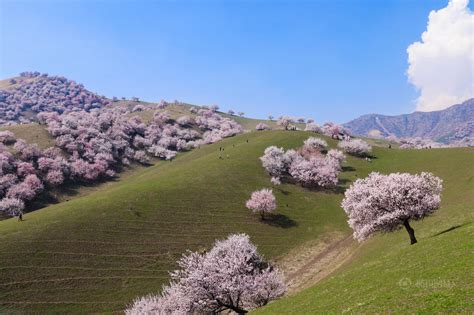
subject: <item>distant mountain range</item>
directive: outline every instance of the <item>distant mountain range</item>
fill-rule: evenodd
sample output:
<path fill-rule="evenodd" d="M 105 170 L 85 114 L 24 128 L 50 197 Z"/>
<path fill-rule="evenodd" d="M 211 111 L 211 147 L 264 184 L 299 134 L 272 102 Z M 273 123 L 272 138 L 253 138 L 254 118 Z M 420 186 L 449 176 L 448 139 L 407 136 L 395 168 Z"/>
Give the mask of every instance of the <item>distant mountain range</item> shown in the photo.
<path fill-rule="evenodd" d="M 447 143 L 452 143 L 462 141 L 466 141 L 466 139 L 474 139 L 474 98 L 466 101 L 461 104 L 454 105 L 444 110 L 429 112 L 416 112 L 409 114 L 390 116 L 375 114 L 364 115 L 343 125 L 355 135 L 374 137 L 382 137 L 395 136 L 399 138 L 408 137 L 415 137 L 428 138 L 438 142 Z"/>

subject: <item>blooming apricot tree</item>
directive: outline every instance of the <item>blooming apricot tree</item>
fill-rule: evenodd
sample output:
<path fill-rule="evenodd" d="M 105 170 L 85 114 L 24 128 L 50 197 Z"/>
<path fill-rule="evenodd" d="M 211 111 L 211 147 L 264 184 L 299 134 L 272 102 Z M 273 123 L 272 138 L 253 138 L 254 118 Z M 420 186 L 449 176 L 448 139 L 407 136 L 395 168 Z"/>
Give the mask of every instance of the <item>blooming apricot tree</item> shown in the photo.
<path fill-rule="evenodd" d="M 262 190 L 255 191 L 251 194 L 251 198 L 246 202 L 246 207 L 251 210 L 255 213 L 259 213 L 263 221 L 265 218 L 265 213 L 272 213 L 277 207 L 276 203 L 276 199 L 271 189 L 260 189 Z"/>
<path fill-rule="evenodd" d="M 289 172 L 291 176 L 304 186 L 312 187 L 316 186 L 323 187 L 331 187 L 337 185 L 339 172 L 340 172 L 339 165 L 332 160 L 322 156 L 313 156 L 308 159 L 300 158 L 296 160 L 291 164 Z"/>
<path fill-rule="evenodd" d="M 305 127 L 305 131 L 308 131 L 318 133 L 323 133 L 323 132 L 322 128 L 318 125 L 312 122 L 308 122 Z"/>
<path fill-rule="evenodd" d="M 283 116 L 278 119 L 277 124 L 278 125 L 282 127 L 286 130 L 288 130 L 289 126 L 295 121 L 292 118 Z"/>
<path fill-rule="evenodd" d="M 287 172 L 290 162 L 290 160 L 283 149 L 284 148 L 279 148 L 275 146 L 270 146 L 265 149 L 264 154 L 260 159 L 264 168 L 265 168 L 270 175 L 275 176 L 279 176 Z"/>
<path fill-rule="evenodd" d="M 321 150 L 326 149 L 328 145 L 326 141 L 322 139 L 314 137 L 310 137 L 304 141 L 304 147 L 315 150 Z"/>
<path fill-rule="evenodd" d="M 190 252 L 182 257 L 178 262 L 179 269 L 170 274 L 172 279 L 169 285 L 163 287 L 161 295 L 156 296 L 150 295 L 138 299 L 124 312 L 128 315 L 149 314 L 214 314 L 226 311 L 232 311 L 239 314 L 247 313 L 251 309 L 262 306 L 283 295 L 286 289 L 282 276 L 279 270 L 264 260 L 246 234 L 234 234 L 223 240 L 218 240 L 210 251 L 204 253 Z"/>
<path fill-rule="evenodd" d="M 357 156 L 368 156 L 372 150 L 372 148 L 368 143 L 363 140 L 359 139 L 354 139 L 350 140 L 345 140 L 341 141 L 338 145 L 339 148 L 343 149 L 346 153 Z"/>
<path fill-rule="evenodd" d="M 263 130 L 269 130 L 271 129 L 270 126 L 264 123 L 258 123 L 255 128 L 255 129 L 260 131 Z"/>
<path fill-rule="evenodd" d="M 354 238 L 360 241 L 366 239 L 376 232 L 390 232 L 404 226 L 410 237 L 411 245 L 417 242 L 413 228 L 409 224 L 409 220 L 419 220 L 431 214 L 438 209 L 441 202 L 442 180 L 430 173 L 423 173 L 414 175 L 406 173 L 394 173 L 387 175 L 374 172 L 365 178 L 356 180 L 345 193 L 345 197 L 341 204 L 349 218 L 348 222 L 354 233 Z"/>

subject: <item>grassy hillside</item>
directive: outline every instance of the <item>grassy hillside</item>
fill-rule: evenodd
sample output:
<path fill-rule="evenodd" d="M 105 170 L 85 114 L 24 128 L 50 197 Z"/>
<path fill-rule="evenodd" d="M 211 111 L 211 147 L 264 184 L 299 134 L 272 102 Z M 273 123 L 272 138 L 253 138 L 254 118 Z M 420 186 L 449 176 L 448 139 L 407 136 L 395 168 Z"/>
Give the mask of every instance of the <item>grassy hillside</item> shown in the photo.
<path fill-rule="evenodd" d="M 160 162 L 154 166 L 138 170 L 121 181 L 108 184 L 98 191 L 26 215 L 23 223 L 13 219 L 0 222 L 0 313 L 83 313 L 120 311 L 136 296 L 158 291 L 168 279 L 167 271 L 174 268 L 175 261 L 187 249 L 195 250 L 206 248 L 216 239 L 235 232 L 247 232 L 267 258 L 280 259 L 297 248 L 335 232 L 345 236 L 350 235 L 345 216 L 339 205 L 342 198 L 342 189 L 335 192 L 310 191 L 294 185 L 284 185 L 274 189 L 279 207 L 275 216 L 263 224 L 243 206 L 253 189 L 271 186 L 258 158 L 268 145 L 297 147 L 311 134 L 303 132 L 270 131 L 245 134 L 180 155 L 174 162 Z M 273 303 L 262 312 L 324 313 L 345 311 L 359 313 L 368 310 L 374 312 L 386 308 L 403 311 L 400 298 L 413 296 L 412 292 L 399 291 L 396 286 L 400 278 L 407 275 L 411 280 L 442 278 L 455 279 L 456 290 L 449 294 L 444 290 L 441 295 L 430 295 L 431 289 L 416 288 L 415 293 L 436 310 L 454 303 L 459 310 L 467 309 L 461 303 L 470 282 L 462 268 L 467 268 L 469 238 L 474 202 L 474 150 L 466 149 L 404 151 L 374 148 L 375 159 L 370 163 L 362 159 L 349 158 L 341 182 L 346 186 L 357 177 L 365 177 L 373 168 L 385 172 L 397 170 L 416 172 L 429 169 L 445 180 L 443 207 L 434 217 L 413 225 L 420 243 L 409 247 L 405 231 L 375 238 L 367 243 L 335 276 L 296 296 Z M 447 233 L 433 235 L 457 225 L 463 225 Z M 219 159 L 219 147 L 224 147 L 223 160 Z M 415 307 L 414 300 L 407 307 Z M 332 147 L 336 143 L 327 139 Z"/>
<path fill-rule="evenodd" d="M 309 191 L 293 185 L 283 185 L 275 191 L 279 206 L 278 215 L 263 223 L 246 209 L 244 204 L 253 190 L 269 186 L 269 178 L 265 173 L 258 158 L 267 146 L 273 144 L 288 147 L 298 147 L 309 134 L 302 132 L 273 131 L 245 134 L 181 155 L 174 162 L 161 162 L 155 166 L 140 170 L 123 181 L 112 184 L 98 192 L 27 214 L 23 223 L 14 219 L 0 222 L 0 304 L 3 312 L 72 312 L 119 311 L 136 296 L 158 291 L 167 279 L 167 271 L 173 268 L 175 260 L 187 249 L 194 250 L 207 247 L 217 238 L 221 238 L 233 232 L 247 232 L 267 257 L 275 258 L 308 240 L 314 239 L 329 231 L 349 232 L 344 220 L 344 215 L 338 206 L 342 197 L 340 193 Z M 343 178 L 350 179 L 368 172 L 369 163 L 351 158 L 349 162 L 357 171 L 344 172 Z M 225 146 L 224 160 L 219 159 L 219 146 Z"/>
<path fill-rule="evenodd" d="M 378 236 L 364 243 L 349 262 L 330 277 L 316 285 L 294 296 L 277 301 L 255 312 L 259 314 L 272 314 L 276 312 L 288 314 L 322 313 L 329 314 L 395 313 L 400 314 L 416 313 L 423 314 L 470 314 L 474 308 L 472 297 L 474 279 L 472 268 L 474 242 L 473 238 L 474 200 L 474 149 L 403 150 L 385 150 L 377 155 L 378 159 L 373 161 L 373 169 L 385 172 L 406 171 L 411 172 L 430 171 L 444 179 L 444 190 L 442 198 L 442 207 L 434 216 L 413 224 L 419 243 L 409 247 L 408 234 L 403 230 L 394 233 Z"/>
<path fill-rule="evenodd" d="M 33 144 L 37 144 L 42 149 L 44 149 L 55 145 L 55 141 L 49 134 L 47 130 L 45 125 L 41 125 L 33 123 L 32 124 L 14 125 L 12 126 L 0 127 L 0 130 L 10 130 L 15 134 L 15 138 L 20 139 L 24 139 L 28 143 Z"/>
<path fill-rule="evenodd" d="M 231 115 L 224 113 L 221 114 L 224 116 L 233 119 L 241 125 L 242 125 L 243 129 L 246 130 L 255 131 L 255 127 L 260 123 L 264 123 L 268 125 L 273 129 L 281 129 L 281 127 L 277 125 L 277 120 L 272 120 L 256 119 L 244 117 L 242 117 L 235 115 Z M 305 124 L 300 124 L 296 123 L 294 125 L 303 130 L 305 128 Z"/>

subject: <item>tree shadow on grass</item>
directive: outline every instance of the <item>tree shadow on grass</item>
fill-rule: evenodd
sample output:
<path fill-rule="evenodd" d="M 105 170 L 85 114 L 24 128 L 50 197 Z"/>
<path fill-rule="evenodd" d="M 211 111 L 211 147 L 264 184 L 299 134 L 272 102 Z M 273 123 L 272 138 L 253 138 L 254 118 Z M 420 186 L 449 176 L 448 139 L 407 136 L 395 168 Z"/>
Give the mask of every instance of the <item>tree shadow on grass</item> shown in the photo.
<path fill-rule="evenodd" d="M 352 172 L 356 170 L 354 167 L 350 166 L 343 166 L 342 169 L 343 172 Z"/>
<path fill-rule="evenodd" d="M 278 190 L 284 195 L 288 195 L 291 193 L 289 191 L 279 188 Z"/>
<path fill-rule="evenodd" d="M 264 220 L 260 221 L 264 223 L 271 226 L 285 228 L 290 228 L 295 227 L 299 224 L 295 221 L 285 215 L 281 214 L 272 214 L 267 216 L 266 216 Z"/>
<path fill-rule="evenodd" d="M 455 225 L 438 233 L 435 234 L 431 237 L 435 237 L 451 231 L 457 229 L 461 227 L 466 224 L 463 224 L 459 225 Z"/>

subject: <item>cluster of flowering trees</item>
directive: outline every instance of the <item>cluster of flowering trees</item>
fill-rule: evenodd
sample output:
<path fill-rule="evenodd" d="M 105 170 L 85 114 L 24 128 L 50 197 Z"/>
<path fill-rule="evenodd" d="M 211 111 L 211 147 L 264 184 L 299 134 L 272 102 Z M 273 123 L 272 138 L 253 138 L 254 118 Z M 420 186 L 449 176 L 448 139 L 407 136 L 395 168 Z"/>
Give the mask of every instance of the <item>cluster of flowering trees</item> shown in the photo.
<path fill-rule="evenodd" d="M 113 177 L 122 165 L 129 165 L 132 161 L 145 164 L 153 157 L 170 160 L 180 151 L 184 151 L 234 135 L 242 131 L 241 126 L 229 119 L 221 117 L 212 109 L 200 109 L 194 119 L 184 116 L 174 121 L 165 112 L 155 111 L 154 119 L 148 123 L 143 122 L 138 116 L 129 117 L 130 111 L 123 107 L 106 107 L 101 109 L 65 113 L 61 115 L 55 112 L 43 112 L 38 114 L 39 122 L 47 124 L 48 131 L 55 139 L 56 146 L 42 151 L 35 145 L 30 145 L 20 139 L 15 141 L 12 133 L 8 131 L 0 132 L 0 142 L 7 144 L 14 142 L 14 154 L 9 152 L 4 146 L 0 147 L 0 209 L 13 215 L 21 213 L 25 204 L 33 199 L 46 188 L 58 186 L 67 181 L 84 182 L 92 182 Z M 191 128 L 190 124 L 196 124 L 197 130 Z"/>
<path fill-rule="evenodd" d="M 372 150 L 372 147 L 366 142 L 360 139 L 353 139 L 351 140 L 344 140 L 340 142 L 339 141 L 338 147 L 345 151 L 347 153 L 356 156 L 362 156 L 360 157 L 368 156 Z"/>
<path fill-rule="evenodd" d="M 18 123 L 27 123 L 31 121 L 21 115 L 25 111 L 30 110 L 36 113 L 43 112 L 51 112 L 64 113 L 83 110 L 89 111 L 95 108 L 100 108 L 111 103 L 104 97 L 100 96 L 85 89 L 83 85 L 59 76 L 50 76 L 36 72 L 25 72 L 20 74 L 21 78 L 17 81 L 15 86 L 8 90 L 0 90 L 0 125 L 4 125 Z"/>
<path fill-rule="evenodd" d="M 430 139 L 418 138 L 403 138 L 401 139 L 396 139 L 398 140 L 396 141 L 400 143 L 399 149 L 419 149 L 438 148 L 447 147 L 446 145 L 436 142 Z"/>
<path fill-rule="evenodd" d="M 273 146 L 267 148 L 260 159 L 263 166 L 272 177 L 272 183 L 279 185 L 281 177 L 290 177 L 305 186 L 315 187 L 332 187 L 338 184 L 338 176 L 342 168 L 341 165 L 345 158 L 344 154 L 337 150 L 330 150 L 324 155 L 322 151 L 328 146 L 324 140 L 316 138 L 308 138 L 302 148 L 297 151 L 293 150 L 285 151 L 281 148 Z"/>
<path fill-rule="evenodd" d="M 279 118 L 277 121 L 277 125 L 283 127 L 285 130 L 292 129 L 292 124 L 294 123 L 294 119 L 290 117 L 284 116 L 280 117 Z"/>
<path fill-rule="evenodd" d="M 322 128 L 320 126 L 313 122 L 314 123 L 307 123 L 305 127 L 305 131 L 315 132 L 316 133 L 321 133 L 322 135 L 323 131 Z"/>
<path fill-rule="evenodd" d="M 10 152 L 2 144 L 0 147 L 0 211 L 13 215 L 21 214 L 25 207 L 25 203 L 36 197 L 44 188 L 44 184 L 49 185 L 47 181 L 49 173 L 49 169 L 45 166 L 45 161 L 57 153 L 52 150 L 46 150 L 43 152 L 33 145 L 27 145 L 23 140 L 19 140 L 15 143 L 14 150 L 18 152 L 16 156 Z"/>
<path fill-rule="evenodd" d="M 409 224 L 409 220 L 419 220 L 431 214 L 439 208 L 442 188 L 442 180 L 430 173 L 424 173 L 413 175 L 406 173 L 395 173 L 384 175 L 374 172 L 364 179 L 358 179 L 345 193 L 345 197 L 341 204 L 349 218 L 348 223 L 354 231 L 354 239 L 364 240 L 376 232 L 389 232 L 397 229 L 403 225 L 406 229 L 410 237 L 411 245 L 417 242 L 413 228 Z"/>
<path fill-rule="evenodd" d="M 226 311 L 232 311 L 239 314 L 247 313 L 251 309 L 265 305 L 270 301 L 282 296 L 286 290 L 282 275 L 277 268 L 266 262 L 258 252 L 256 246 L 250 242 L 249 236 L 245 234 L 230 235 L 227 239 L 217 241 L 211 250 L 204 253 L 190 252 L 182 257 L 178 262 L 179 269 L 171 273 L 171 281 L 169 285 L 163 287 L 162 293 L 157 296 L 150 295 L 137 299 L 126 311 L 126 315 L 151 314 L 214 314 Z"/>

